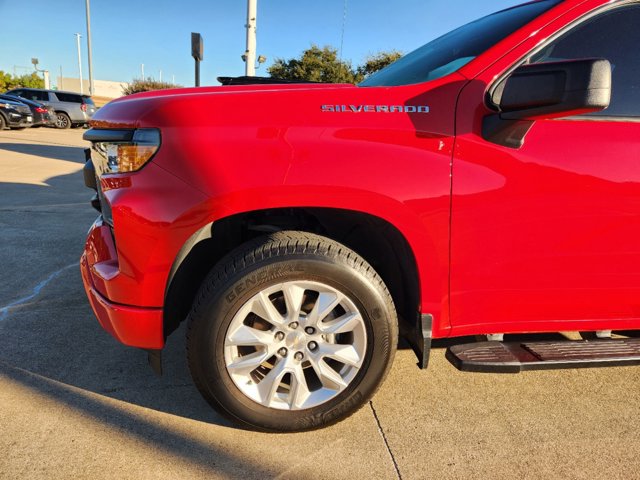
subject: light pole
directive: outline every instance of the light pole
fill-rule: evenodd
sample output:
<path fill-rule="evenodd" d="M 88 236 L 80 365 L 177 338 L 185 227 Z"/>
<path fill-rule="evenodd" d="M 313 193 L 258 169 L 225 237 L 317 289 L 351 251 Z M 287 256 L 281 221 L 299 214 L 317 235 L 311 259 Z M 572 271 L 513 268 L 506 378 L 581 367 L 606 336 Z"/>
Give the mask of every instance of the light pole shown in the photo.
<path fill-rule="evenodd" d="M 86 0 L 86 12 L 87 34 L 88 62 L 89 88 L 89 94 L 92 95 L 94 94 L 94 89 L 92 69 L 92 55 L 91 38 L 90 15 L 90 0 Z"/>
<path fill-rule="evenodd" d="M 245 76 L 255 76 L 256 50 L 257 5 L 257 0 L 247 0 L 246 46 L 246 50 L 243 58 L 245 61 Z"/>
<path fill-rule="evenodd" d="M 50 81 L 49 72 L 48 70 L 44 70 L 38 69 L 38 64 L 39 62 L 37 58 L 32 58 L 31 60 L 33 65 L 36 72 L 40 72 L 43 73 L 44 85 L 45 90 L 50 88 Z M 14 67 L 14 73 L 15 71 L 15 65 Z"/>
<path fill-rule="evenodd" d="M 78 62 L 79 73 L 80 85 L 80 94 L 83 94 L 83 82 L 81 61 L 81 57 L 80 42 L 81 35 L 82 34 L 78 33 L 73 34 L 75 35 L 77 40 Z"/>

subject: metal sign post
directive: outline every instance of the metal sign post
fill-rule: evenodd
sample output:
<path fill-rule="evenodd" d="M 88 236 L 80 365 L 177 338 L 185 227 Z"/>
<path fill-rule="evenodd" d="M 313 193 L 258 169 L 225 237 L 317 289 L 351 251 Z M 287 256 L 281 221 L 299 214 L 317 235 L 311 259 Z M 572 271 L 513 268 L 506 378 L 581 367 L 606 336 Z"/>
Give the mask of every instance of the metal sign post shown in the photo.
<path fill-rule="evenodd" d="M 191 35 L 191 44 L 192 56 L 195 61 L 195 86 L 198 87 L 200 86 L 200 63 L 203 59 L 203 40 L 201 34 L 192 32 Z"/>

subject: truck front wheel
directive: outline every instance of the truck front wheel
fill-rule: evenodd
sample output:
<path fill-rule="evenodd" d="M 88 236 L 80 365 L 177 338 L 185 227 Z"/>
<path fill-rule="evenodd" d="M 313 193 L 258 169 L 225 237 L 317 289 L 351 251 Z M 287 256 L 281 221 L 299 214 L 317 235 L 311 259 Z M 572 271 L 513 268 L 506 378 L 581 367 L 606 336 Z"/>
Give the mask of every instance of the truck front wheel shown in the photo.
<path fill-rule="evenodd" d="M 381 278 L 361 257 L 343 245 L 321 236 L 300 232 L 279 232 L 252 241 L 230 254 L 212 270 L 202 286 L 190 314 L 187 338 L 189 366 L 196 385 L 207 401 L 222 414 L 248 428 L 266 431 L 299 431 L 323 427 L 343 419 L 355 411 L 371 398 L 387 374 L 395 352 L 397 340 L 397 319 L 392 299 Z"/>

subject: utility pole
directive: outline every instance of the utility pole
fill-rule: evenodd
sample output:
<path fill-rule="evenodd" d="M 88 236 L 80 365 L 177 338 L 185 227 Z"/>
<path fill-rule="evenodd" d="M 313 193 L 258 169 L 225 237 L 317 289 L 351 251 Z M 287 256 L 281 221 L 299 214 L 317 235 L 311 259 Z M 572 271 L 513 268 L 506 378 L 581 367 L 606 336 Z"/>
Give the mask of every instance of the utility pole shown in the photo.
<path fill-rule="evenodd" d="M 143 82 L 145 79 L 144 69 L 144 65 L 142 62 L 141 67 L 141 72 L 142 78 L 141 78 Z"/>
<path fill-rule="evenodd" d="M 80 88 L 80 94 L 83 94 L 83 79 L 82 72 L 81 59 L 80 40 L 81 36 L 80 32 L 75 34 L 77 41 L 78 65 L 79 70 Z"/>
<path fill-rule="evenodd" d="M 89 88 L 89 94 L 92 95 L 94 94 L 94 87 L 92 69 L 92 55 L 91 38 L 90 15 L 90 0 L 86 0 L 86 12 L 87 34 L 88 62 Z"/>
<path fill-rule="evenodd" d="M 246 28 L 246 50 L 243 58 L 245 61 L 245 76 L 255 76 L 256 50 L 257 5 L 257 0 L 247 0 L 247 22 L 245 26 Z"/>

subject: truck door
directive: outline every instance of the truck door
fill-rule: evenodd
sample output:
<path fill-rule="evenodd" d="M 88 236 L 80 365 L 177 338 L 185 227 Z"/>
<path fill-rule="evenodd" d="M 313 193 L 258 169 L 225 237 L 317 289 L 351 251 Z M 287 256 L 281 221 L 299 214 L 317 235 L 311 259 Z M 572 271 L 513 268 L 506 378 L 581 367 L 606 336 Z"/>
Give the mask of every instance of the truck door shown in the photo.
<path fill-rule="evenodd" d="M 541 44 L 530 43 L 511 52 L 511 66 L 500 60 L 469 83 L 460 96 L 457 111 L 457 134 L 453 165 L 450 305 L 453 334 L 494 333 L 509 331 L 542 331 L 640 328 L 640 54 L 640 3 L 625 2 L 606 6 L 586 14 L 567 26 L 558 21 L 546 29 L 549 34 Z M 482 121 L 492 111 L 486 107 L 491 88 L 519 64 L 588 58 L 607 58 L 612 66 L 612 96 L 610 106 L 601 112 L 556 120 L 535 121 L 520 149 L 497 144 L 483 138 Z"/>

